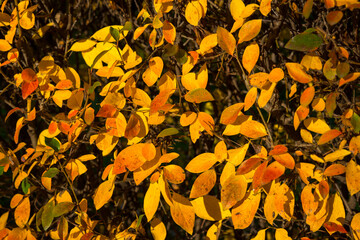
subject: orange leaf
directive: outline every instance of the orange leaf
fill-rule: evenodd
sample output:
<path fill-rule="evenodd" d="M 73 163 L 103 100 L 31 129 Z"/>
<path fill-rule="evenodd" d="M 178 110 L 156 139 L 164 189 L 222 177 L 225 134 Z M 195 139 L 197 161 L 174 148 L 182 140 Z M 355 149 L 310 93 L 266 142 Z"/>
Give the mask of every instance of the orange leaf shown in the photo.
<path fill-rule="evenodd" d="M 256 121 L 252 120 L 247 120 L 249 121 L 246 121 L 240 125 L 240 134 L 241 134 L 247 137 L 256 139 L 257 138 L 263 137 L 267 135 L 266 129 L 265 129 L 264 125 Z"/>
<path fill-rule="evenodd" d="M 341 21 L 341 20 L 343 16 L 343 12 L 341 11 L 332 11 L 328 13 L 326 17 L 326 22 L 327 20 L 328 24 L 332 26 L 336 24 Z"/>
<path fill-rule="evenodd" d="M 326 132 L 322 135 L 318 141 L 318 145 L 321 145 L 326 143 L 334 139 L 342 134 L 342 132 L 338 130 L 334 129 L 333 129 L 331 130 L 330 130 Z"/>
<path fill-rule="evenodd" d="M 202 153 L 191 160 L 187 165 L 185 169 L 190 172 L 195 173 L 200 173 L 205 171 L 211 168 L 217 161 L 215 154 L 211 153 Z"/>
<path fill-rule="evenodd" d="M 325 101 L 321 98 L 315 98 L 312 103 L 311 105 L 314 110 L 320 112 L 324 110 L 325 108 Z"/>
<path fill-rule="evenodd" d="M 331 118 L 333 114 L 333 113 L 335 110 L 337 106 L 336 102 L 337 94 L 338 96 L 337 92 L 333 92 L 331 93 L 327 96 L 327 97 L 326 101 L 325 106 L 326 111 Z"/>
<path fill-rule="evenodd" d="M 91 124 L 94 120 L 95 116 L 94 113 L 94 109 L 90 107 L 85 110 L 84 118 L 85 122 L 87 125 L 91 125 Z"/>
<path fill-rule="evenodd" d="M 149 60 L 149 67 L 153 73 L 154 72 L 159 78 L 163 70 L 163 60 L 159 57 L 154 57 Z"/>
<path fill-rule="evenodd" d="M 129 146 L 122 150 L 117 156 L 114 163 L 114 171 L 113 169 L 114 174 L 118 174 L 116 170 L 117 166 L 125 166 L 131 171 L 133 171 L 142 166 L 146 161 L 145 157 L 143 156 L 142 149 L 144 145 L 145 144 L 134 144 L 136 145 Z"/>
<path fill-rule="evenodd" d="M 232 105 L 223 110 L 223 111 L 220 118 L 220 123 L 227 125 L 232 123 L 235 121 L 243 107 L 244 107 L 244 103 L 239 103 Z"/>
<path fill-rule="evenodd" d="M 195 180 L 192 186 L 190 194 L 190 198 L 196 198 L 201 197 L 209 193 L 215 185 L 216 183 L 216 173 L 214 169 L 210 169 L 200 174 Z"/>
<path fill-rule="evenodd" d="M 174 184 L 178 184 L 182 183 L 185 179 L 185 173 L 184 171 L 180 166 L 171 164 L 164 167 L 163 172 L 164 170 L 164 176 L 169 182 Z"/>
<path fill-rule="evenodd" d="M 221 141 L 217 143 L 215 147 L 214 152 L 215 155 L 219 162 L 220 161 L 221 161 L 227 158 L 228 157 L 228 153 L 225 141 Z"/>
<path fill-rule="evenodd" d="M 183 127 L 187 126 L 191 124 L 196 120 L 197 116 L 198 115 L 194 112 L 188 111 L 184 113 L 183 113 L 180 118 L 180 123 L 182 127 L 183 125 Z"/>
<path fill-rule="evenodd" d="M 265 170 L 261 180 L 261 185 L 264 185 L 278 178 L 282 175 L 283 175 L 285 171 L 285 167 L 281 164 L 279 162 L 275 161 L 276 162 L 272 162 L 269 166 L 267 166 L 266 170 Z M 276 157 L 274 156 L 273 156 L 274 158 Z"/>
<path fill-rule="evenodd" d="M 268 154 L 269 156 L 276 155 L 280 155 L 288 152 L 288 148 L 286 146 L 282 145 L 276 145 Z"/>
<path fill-rule="evenodd" d="M 217 40 L 220 47 L 228 53 L 228 54 L 233 55 L 234 52 L 236 47 L 236 41 L 233 35 L 225 29 L 221 27 L 218 27 L 217 30 Z"/>
<path fill-rule="evenodd" d="M 149 187 L 145 195 L 144 200 L 144 211 L 147 218 L 148 222 L 152 219 L 158 208 L 158 207 L 160 200 L 160 189 L 157 182 L 153 182 L 155 183 L 150 183 Z"/>
<path fill-rule="evenodd" d="M 305 69 L 301 64 L 295 63 L 288 63 L 284 64 L 286 65 L 288 72 L 291 78 L 301 83 L 308 83 L 312 81 L 313 81 L 313 79 L 310 75 L 306 73 Z"/>
<path fill-rule="evenodd" d="M 171 44 L 175 44 L 174 43 L 176 36 L 176 30 L 174 26 L 169 21 L 165 20 L 163 23 L 163 31 L 164 37 L 167 42 Z"/>
<path fill-rule="evenodd" d="M 252 43 L 246 47 L 243 54 L 242 61 L 243 66 L 247 71 L 249 73 L 251 72 L 255 65 L 258 60 L 260 54 L 260 50 L 259 45 L 255 42 L 253 43 Z"/>
<path fill-rule="evenodd" d="M 272 82 L 271 84 L 266 84 L 262 89 L 260 95 L 258 99 L 258 104 L 260 108 L 261 108 L 265 107 L 267 103 L 268 103 L 272 96 L 275 88 L 277 84 L 276 82 Z"/>
<path fill-rule="evenodd" d="M 271 9 L 271 4 L 272 0 L 261 0 L 260 7 L 260 12 L 265 16 L 266 16 L 270 13 Z"/>
<path fill-rule="evenodd" d="M 14 214 L 15 222 L 20 228 L 24 228 L 29 219 L 30 215 L 30 211 L 31 207 L 30 206 L 30 202 L 29 197 L 25 197 L 19 204 L 16 208 Z"/>
<path fill-rule="evenodd" d="M 21 78 L 26 82 L 32 82 L 37 80 L 37 77 L 35 72 L 30 68 L 27 68 L 23 70 L 21 74 Z"/>
<path fill-rule="evenodd" d="M 199 122 L 206 131 L 207 132 L 212 136 L 213 136 L 214 128 L 215 124 L 213 118 L 208 114 L 204 112 L 199 112 L 198 114 L 197 121 L 199 121 Z"/>
<path fill-rule="evenodd" d="M 97 114 L 96 113 L 96 117 L 101 117 L 108 118 L 113 117 L 117 110 L 112 104 L 104 104 L 99 110 Z"/>
<path fill-rule="evenodd" d="M 261 89 L 265 86 L 268 81 L 269 77 L 269 74 L 267 73 L 259 72 L 254 74 L 253 74 L 249 76 L 249 80 L 251 85 Z"/>
<path fill-rule="evenodd" d="M 198 103 L 200 103 L 210 101 L 214 101 L 214 99 L 213 97 L 206 89 L 202 88 L 198 88 L 190 91 L 185 95 L 185 100 L 189 102 Z"/>
<path fill-rule="evenodd" d="M 346 76 L 345 77 L 340 79 L 339 83 L 339 87 L 340 87 L 345 84 L 353 81 L 360 77 L 360 72 L 354 72 L 356 73 L 351 73 Z"/>
<path fill-rule="evenodd" d="M 273 68 L 269 74 L 269 81 L 274 83 L 278 82 L 284 78 L 284 73 L 282 69 L 280 68 L 274 68 L 274 70 Z"/>
<path fill-rule="evenodd" d="M 257 189 L 257 188 L 262 186 L 262 178 L 267 168 L 268 161 L 265 161 L 257 167 L 254 174 L 253 179 L 253 189 Z"/>
<path fill-rule="evenodd" d="M 37 77 L 35 80 L 30 82 L 31 81 L 27 82 L 25 80 L 22 84 L 22 98 L 25 99 L 36 90 L 38 86 L 38 82 Z"/>
<path fill-rule="evenodd" d="M 135 114 L 131 114 L 128 122 L 126 126 L 125 132 L 124 134 L 125 138 L 130 139 L 132 139 L 138 135 L 141 129 L 141 126 L 139 117 Z"/>
<path fill-rule="evenodd" d="M 345 174 L 346 168 L 346 167 L 341 164 L 333 164 L 331 165 L 325 169 L 324 174 L 324 176 L 328 176 L 329 177 L 343 174 L 344 172 Z"/>
<path fill-rule="evenodd" d="M 239 201 L 244 198 L 245 195 L 247 190 L 247 185 L 246 178 L 242 175 L 234 175 L 232 176 L 231 176 L 227 179 L 222 187 L 221 192 L 221 202 L 224 209 L 225 210 L 229 209 L 233 206 Z"/>
<path fill-rule="evenodd" d="M 58 89 L 68 89 L 72 87 L 73 86 L 73 82 L 71 80 L 65 79 L 60 81 L 56 84 L 55 88 Z"/>
<path fill-rule="evenodd" d="M 246 22 L 241 28 L 238 35 L 239 38 L 238 43 L 239 44 L 246 41 L 249 41 L 256 37 L 259 33 L 261 29 L 262 21 L 261 19 L 254 19 L 256 20 L 251 20 Z"/>
<path fill-rule="evenodd" d="M 322 180 L 321 182 L 320 180 L 319 187 L 318 185 L 319 191 L 320 193 L 323 198 L 327 198 L 326 197 L 329 193 L 329 185 L 327 181 L 326 180 Z"/>
<path fill-rule="evenodd" d="M 165 90 L 161 92 L 151 101 L 150 110 L 150 114 L 153 114 L 159 111 L 161 107 L 163 107 L 166 103 L 171 94 L 172 90 Z"/>
<path fill-rule="evenodd" d="M 48 130 L 50 134 L 54 134 L 58 128 L 57 123 L 58 122 L 52 121 L 51 122 L 49 125 Z"/>
<path fill-rule="evenodd" d="M 245 108 L 244 106 L 244 111 L 246 111 L 251 107 L 252 107 L 256 100 L 257 96 L 257 89 L 256 87 L 252 87 L 247 93 L 245 97 L 244 104 Z"/>
<path fill-rule="evenodd" d="M 5 118 L 5 123 L 9 117 L 15 112 L 17 111 L 21 111 L 22 110 L 18 107 L 16 107 L 14 108 L 8 112 Z"/>
<path fill-rule="evenodd" d="M 243 162 L 242 163 L 238 168 L 236 172 L 236 174 L 241 175 L 245 174 L 251 171 L 260 165 L 260 164 L 263 159 L 261 158 L 253 157 L 248 159 Z"/>
<path fill-rule="evenodd" d="M 338 232 L 346 234 L 347 232 L 345 228 L 341 225 L 336 223 L 331 222 L 327 222 L 323 224 L 324 227 L 330 234 L 338 231 Z"/>
<path fill-rule="evenodd" d="M 171 215 L 175 223 L 185 230 L 185 231 L 191 235 L 192 235 L 195 222 L 195 212 L 193 206 L 192 206 L 190 201 L 184 197 L 174 192 L 172 197 L 173 203 L 172 207 L 171 205 L 170 207 Z"/>
<path fill-rule="evenodd" d="M 306 107 L 310 104 L 313 99 L 315 95 L 315 89 L 312 85 L 311 87 L 306 88 L 302 94 L 301 95 L 300 100 L 300 104 L 305 107 Z"/>

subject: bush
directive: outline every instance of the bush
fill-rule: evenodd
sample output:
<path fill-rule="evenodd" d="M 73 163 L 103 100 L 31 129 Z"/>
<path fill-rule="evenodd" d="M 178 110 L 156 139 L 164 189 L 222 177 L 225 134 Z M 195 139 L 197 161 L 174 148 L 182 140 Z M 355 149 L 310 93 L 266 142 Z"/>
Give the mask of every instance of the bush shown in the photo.
<path fill-rule="evenodd" d="M 1 5 L 0 22 L 2 36 L 0 40 L 1 62 L 1 105 L 0 150 L 1 204 L 0 239 L 149 239 L 239 239 L 360 239 L 360 176 L 359 155 L 360 147 L 359 86 L 360 44 L 359 33 L 360 3 L 355 0 L 294 1 L 278 0 L 245 1 L 239 0 L 219 1 L 196 0 L 114 1 L 5 1 Z"/>

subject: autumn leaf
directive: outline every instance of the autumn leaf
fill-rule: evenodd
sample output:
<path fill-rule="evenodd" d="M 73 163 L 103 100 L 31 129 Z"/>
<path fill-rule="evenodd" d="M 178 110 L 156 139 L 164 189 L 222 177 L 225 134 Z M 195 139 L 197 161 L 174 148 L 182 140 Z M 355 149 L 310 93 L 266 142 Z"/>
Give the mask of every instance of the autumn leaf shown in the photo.
<path fill-rule="evenodd" d="M 236 43 L 234 36 L 229 32 L 225 29 L 221 27 L 218 27 L 217 30 L 217 41 L 220 47 L 229 54 L 232 55 L 233 55 L 234 51 L 235 51 Z"/>
<path fill-rule="evenodd" d="M 254 19 L 256 20 L 251 20 L 246 22 L 241 28 L 238 35 L 239 38 L 238 43 L 239 44 L 246 41 L 249 41 L 256 37 L 259 33 L 261 29 L 262 21 L 261 19 Z"/>
<path fill-rule="evenodd" d="M 144 200 L 144 211 L 147 218 L 148 222 L 152 219 L 157 210 L 159 204 L 160 198 L 160 190 L 157 182 L 153 182 L 155 183 L 150 183 L 149 187 L 145 195 Z"/>
<path fill-rule="evenodd" d="M 265 129 L 264 125 L 256 121 L 252 120 L 247 120 L 249 121 L 246 121 L 240 125 L 240 134 L 241 134 L 247 137 L 256 139 L 257 138 L 263 137 L 267 135 L 266 129 Z"/>
<path fill-rule="evenodd" d="M 247 71 L 249 73 L 251 72 L 255 65 L 258 60 L 260 52 L 260 49 L 257 43 L 254 42 L 246 47 L 242 58 L 242 62 L 243 66 Z"/>
<path fill-rule="evenodd" d="M 214 101 L 214 99 L 213 97 L 206 89 L 202 88 L 198 88 L 190 91 L 185 95 L 185 100 L 189 102 L 198 103 L 200 103 L 210 101 Z"/>
<path fill-rule="evenodd" d="M 209 193 L 215 185 L 216 183 L 216 173 L 214 169 L 209 169 L 199 175 L 195 180 L 192 186 L 190 194 L 190 198 L 198 198 L 203 196 Z"/>
<path fill-rule="evenodd" d="M 232 176 L 227 179 L 222 187 L 221 194 L 221 201 L 222 205 L 225 210 L 229 209 L 234 206 L 237 202 L 244 198 L 245 195 L 247 190 L 247 183 L 245 177 L 242 175 L 234 175 L 236 176 Z"/>
<path fill-rule="evenodd" d="M 202 153 L 194 158 L 189 162 L 185 168 L 188 171 L 194 173 L 200 173 L 205 171 L 211 168 L 217 161 L 215 154 L 211 153 Z"/>
<path fill-rule="evenodd" d="M 176 193 L 173 193 L 172 201 L 173 199 L 173 204 L 170 208 L 171 215 L 175 223 L 179 225 L 182 228 L 188 233 L 191 235 L 193 232 L 193 230 L 195 222 L 195 212 L 193 207 L 189 200 L 182 196 Z"/>
<path fill-rule="evenodd" d="M 356 164 L 356 162 L 352 160 L 347 164 L 346 169 L 346 181 L 347 187 L 350 193 L 350 195 L 353 195 L 360 191 L 360 185 L 358 180 L 360 176 L 360 166 Z"/>
<path fill-rule="evenodd" d="M 235 229 L 244 229 L 248 227 L 252 222 L 258 209 L 260 202 L 261 198 L 261 194 L 254 191 L 248 191 L 244 198 L 234 206 L 231 212 L 232 216 L 232 219 L 234 226 Z"/>

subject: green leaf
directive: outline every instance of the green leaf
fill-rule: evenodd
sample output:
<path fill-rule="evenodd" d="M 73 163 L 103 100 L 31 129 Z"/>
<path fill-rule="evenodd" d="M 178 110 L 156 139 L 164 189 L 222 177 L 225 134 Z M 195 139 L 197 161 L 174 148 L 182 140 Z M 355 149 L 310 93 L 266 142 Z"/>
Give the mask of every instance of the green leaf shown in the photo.
<path fill-rule="evenodd" d="M 0 176 L 3 174 L 4 170 L 4 166 L 0 166 Z"/>
<path fill-rule="evenodd" d="M 42 214 L 44 210 L 44 207 L 42 207 L 36 214 L 36 228 L 39 233 L 41 231 L 39 227 L 41 224 L 41 220 Z"/>
<path fill-rule="evenodd" d="M 25 178 L 21 183 L 21 187 L 24 194 L 28 194 L 29 192 L 30 184 L 28 180 L 28 178 Z"/>
<path fill-rule="evenodd" d="M 360 118 L 358 114 L 354 113 L 351 119 L 351 124 L 353 125 L 354 129 L 354 133 L 357 134 L 360 132 Z"/>
<path fill-rule="evenodd" d="M 164 50 L 163 57 L 166 57 L 164 58 L 168 57 L 175 56 L 177 53 L 179 49 L 179 46 L 177 45 L 173 45 L 169 43 L 170 44 L 165 45 Z"/>
<path fill-rule="evenodd" d="M 50 147 L 56 152 L 58 152 L 60 149 L 60 144 L 59 140 L 58 140 L 55 138 L 49 138 L 45 137 L 45 144 Z"/>
<path fill-rule="evenodd" d="M 141 214 L 138 219 L 137 221 L 136 228 L 137 229 L 138 229 L 141 223 L 142 219 L 144 216 L 144 214 Z"/>
<path fill-rule="evenodd" d="M 187 53 L 186 51 L 182 49 L 178 49 L 178 50 L 175 56 L 177 60 L 180 64 L 184 64 L 187 60 Z"/>
<path fill-rule="evenodd" d="M 118 42 L 120 38 L 120 31 L 118 29 L 111 27 L 110 28 L 110 33 L 113 38 Z"/>
<path fill-rule="evenodd" d="M 88 93 L 91 94 L 92 94 L 96 88 L 97 87 L 101 86 L 101 83 L 98 81 L 97 81 L 89 88 Z"/>
<path fill-rule="evenodd" d="M 133 28 L 133 26 L 131 22 L 129 21 L 127 21 L 127 23 L 126 21 L 124 26 L 120 31 L 120 32 L 127 31 L 131 31 Z"/>
<path fill-rule="evenodd" d="M 45 231 L 49 228 L 54 218 L 53 213 L 54 205 L 54 201 L 50 201 L 52 202 L 48 202 L 44 207 L 44 209 L 41 215 L 41 222 L 43 227 Z"/>
<path fill-rule="evenodd" d="M 312 51 L 318 48 L 323 42 L 322 38 L 316 34 L 310 33 L 302 33 L 295 36 L 291 39 L 289 41 L 285 46 L 285 48 L 292 50 L 299 51 L 304 51 L 304 52 L 308 51 Z"/>
<path fill-rule="evenodd" d="M 70 202 L 63 202 L 59 203 L 54 207 L 52 212 L 53 216 L 54 217 L 58 217 L 68 213 L 69 212 L 75 207 L 74 203 Z"/>
<path fill-rule="evenodd" d="M 50 168 L 42 177 L 52 178 L 56 176 L 59 172 L 60 171 L 56 168 Z"/>
<path fill-rule="evenodd" d="M 111 47 L 110 49 L 106 50 L 103 51 L 96 56 L 90 68 L 92 69 L 90 70 L 92 70 L 96 63 L 109 51 L 110 51 Z"/>
<path fill-rule="evenodd" d="M 158 134 L 157 138 L 171 136 L 171 135 L 175 135 L 179 133 L 178 129 L 174 128 L 168 128 L 163 130 Z"/>

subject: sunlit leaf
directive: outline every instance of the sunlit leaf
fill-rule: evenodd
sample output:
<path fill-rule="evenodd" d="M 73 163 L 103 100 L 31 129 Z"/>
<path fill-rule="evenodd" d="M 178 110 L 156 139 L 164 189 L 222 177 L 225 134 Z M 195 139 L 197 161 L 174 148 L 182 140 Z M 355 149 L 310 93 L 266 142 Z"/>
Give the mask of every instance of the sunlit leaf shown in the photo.
<path fill-rule="evenodd" d="M 164 224 L 161 220 L 157 218 L 153 218 L 150 223 L 151 227 L 150 228 L 151 233 L 154 239 L 155 240 L 165 240 L 167 234 L 165 225 Z"/>
<path fill-rule="evenodd" d="M 243 66 L 247 71 L 249 73 L 251 72 L 255 65 L 258 60 L 260 52 L 260 49 L 257 43 L 254 42 L 246 47 L 243 54 L 242 61 Z"/>
<path fill-rule="evenodd" d="M 261 19 L 254 19 L 256 20 L 251 20 L 246 22 L 241 28 L 238 35 L 239 38 L 238 43 L 239 44 L 246 41 L 249 41 L 256 37 L 259 33 L 261 29 L 262 21 Z"/>
<path fill-rule="evenodd" d="M 220 47 L 226 52 L 231 55 L 233 55 L 234 51 L 235 51 L 236 43 L 234 36 L 229 32 L 225 29 L 221 27 L 218 27 L 217 30 L 217 41 Z"/>
<path fill-rule="evenodd" d="M 256 121 L 252 120 L 247 120 L 249 121 L 246 121 L 240 125 L 240 134 L 241 134 L 247 137 L 256 139 L 257 138 L 263 137 L 267 135 L 266 129 L 265 129 L 264 125 Z"/>
<path fill-rule="evenodd" d="M 252 191 L 248 191 L 244 198 L 234 206 L 231 212 L 232 215 L 232 219 L 234 226 L 235 229 L 244 229 L 248 227 L 252 222 L 258 209 L 260 202 L 261 198 L 261 194 L 251 190 Z"/>
<path fill-rule="evenodd" d="M 98 210 L 99 209 L 111 199 L 115 186 L 114 182 L 111 180 L 107 180 L 99 185 L 99 187 L 97 188 L 93 197 L 94 203 L 96 210 Z"/>
<path fill-rule="evenodd" d="M 340 164 L 333 164 L 331 165 L 325 169 L 324 174 L 324 176 L 329 176 L 329 177 L 343 174 L 344 172 L 345 174 L 346 168 L 344 165 Z"/>
<path fill-rule="evenodd" d="M 191 201 L 192 206 L 194 207 L 195 213 L 197 216 L 203 219 L 213 221 L 218 221 L 230 216 L 230 211 L 228 210 L 224 210 L 220 201 L 214 196 L 206 195 L 207 196 L 200 197 L 195 199 Z"/>
<path fill-rule="evenodd" d="M 211 153 L 202 153 L 191 160 L 187 165 L 185 169 L 190 172 L 195 173 L 201 173 L 211 168 L 217 161 L 215 154 Z"/>
<path fill-rule="evenodd" d="M 173 193 L 173 204 L 170 208 L 171 215 L 175 223 L 179 225 L 182 228 L 188 233 L 191 235 L 193 232 L 193 230 L 195 222 L 195 213 L 194 209 L 189 200 L 182 196 L 176 193 Z"/>
<path fill-rule="evenodd" d="M 160 198 L 160 190 L 157 182 L 153 182 L 155 183 L 150 183 L 149 187 L 145 195 L 144 200 L 144 211 L 147 218 L 148 222 L 152 219 L 157 210 L 159 204 Z"/>
<path fill-rule="evenodd" d="M 214 169 L 210 169 L 200 174 L 195 180 L 192 186 L 190 194 L 190 198 L 196 198 L 201 197 L 209 193 L 215 185 L 216 181 L 216 173 Z"/>
<path fill-rule="evenodd" d="M 221 201 L 222 205 L 225 210 L 229 209 L 233 206 L 239 201 L 244 198 L 245 195 L 247 190 L 247 183 L 245 177 L 242 175 L 234 175 L 236 176 L 232 176 L 227 179 L 222 187 L 221 194 Z"/>
<path fill-rule="evenodd" d="M 340 149 L 328 154 L 324 157 L 324 160 L 327 162 L 334 162 L 334 161 L 343 159 L 344 157 L 351 154 L 351 152 L 347 150 L 343 149 Z"/>
<path fill-rule="evenodd" d="M 214 99 L 210 92 L 203 88 L 198 88 L 192 90 L 185 95 L 185 100 L 189 102 L 198 103 L 210 101 L 214 101 Z"/>

